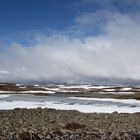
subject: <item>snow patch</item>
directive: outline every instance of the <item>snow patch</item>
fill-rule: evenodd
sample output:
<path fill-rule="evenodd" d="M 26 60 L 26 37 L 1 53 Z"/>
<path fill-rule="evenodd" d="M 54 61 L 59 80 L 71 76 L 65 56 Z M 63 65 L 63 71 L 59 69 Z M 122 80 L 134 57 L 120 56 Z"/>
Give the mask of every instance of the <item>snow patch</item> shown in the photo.
<path fill-rule="evenodd" d="M 122 91 L 127 91 L 132 90 L 132 88 L 126 87 L 125 87 L 120 90 Z"/>
<path fill-rule="evenodd" d="M 115 92 L 109 91 L 111 92 L 98 92 L 98 94 L 113 94 L 118 95 L 116 94 L 121 95 L 127 95 L 136 94 L 133 92 Z"/>
<path fill-rule="evenodd" d="M 9 95 L 7 95 L 3 94 L 5 95 L 0 95 L 0 98 L 6 98 L 11 96 Z"/>
<path fill-rule="evenodd" d="M 36 84 L 36 85 L 33 86 L 38 87 L 40 86 Z"/>
<path fill-rule="evenodd" d="M 15 91 L 0 91 L 0 93 L 15 93 L 17 91 L 13 92 Z"/>
<path fill-rule="evenodd" d="M 119 99 L 105 98 L 93 98 L 79 97 L 67 97 L 71 99 L 84 100 L 97 101 L 108 101 L 112 102 L 125 103 L 131 104 L 136 103 L 134 104 L 139 104 L 140 107 L 140 100 L 132 99 Z"/>
<path fill-rule="evenodd" d="M 70 86 L 63 85 L 59 85 L 60 89 L 61 88 L 69 89 L 74 88 L 72 89 L 76 88 L 89 89 L 99 89 L 110 88 L 110 86 L 99 86 L 85 85 L 68 85 Z"/>
<path fill-rule="evenodd" d="M 16 86 L 20 86 L 24 84 L 22 84 L 16 84 Z"/>
<path fill-rule="evenodd" d="M 24 89 L 27 87 L 20 87 L 18 88 Z"/>
<path fill-rule="evenodd" d="M 60 90 L 60 92 L 70 93 L 79 92 L 81 91 L 73 90 Z"/>
<path fill-rule="evenodd" d="M 108 89 L 102 89 L 105 91 L 112 92 L 110 91 L 115 91 L 115 89 L 110 89 L 112 88 Z"/>
<path fill-rule="evenodd" d="M 55 102 L 37 102 L 21 101 L 16 101 L 12 102 L 2 101 L 4 102 L 0 102 L 0 108 L 1 110 L 5 110 L 17 108 L 36 108 L 38 107 L 47 108 L 45 107 L 59 110 L 75 110 L 86 113 L 91 113 L 95 112 L 100 113 L 111 113 L 115 111 L 119 112 L 120 113 L 132 113 L 139 112 L 140 110 L 140 108 L 138 107 L 133 108 L 128 106 L 123 107 L 115 106 L 117 105 L 111 106 L 105 106 L 101 105 L 103 106 L 96 105 L 92 106 L 94 105 L 81 105 L 77 104 L 71 105 L 64 103 L 66 104 L 63 104 Z"/>
<path fill-rule="evenodd" d="M 51 93 L 56 93 L 52 91 L 23 91 L 19 93 L 46 93 L 50 94 Z"/>

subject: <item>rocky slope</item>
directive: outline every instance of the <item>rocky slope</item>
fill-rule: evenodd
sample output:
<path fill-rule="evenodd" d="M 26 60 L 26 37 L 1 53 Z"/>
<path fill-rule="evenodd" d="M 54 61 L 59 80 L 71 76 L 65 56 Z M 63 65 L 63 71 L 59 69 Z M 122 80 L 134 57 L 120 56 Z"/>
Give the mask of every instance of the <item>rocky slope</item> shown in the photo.
<path fill-rule="evenodd" d="M 116 112 L 115 112 L 111 114 L 98 114 L 94 113 L 90 114 L 86 114 L 75 111 L 64 111 L 48 109 L 43 109 L 40 108 L 36 109 L 17 109 L 9 111 L 0 111 L 0 140 L 139 140 L 140 138 L 140 115 L 139 113 L 131 114 L 120 114 Z"/>

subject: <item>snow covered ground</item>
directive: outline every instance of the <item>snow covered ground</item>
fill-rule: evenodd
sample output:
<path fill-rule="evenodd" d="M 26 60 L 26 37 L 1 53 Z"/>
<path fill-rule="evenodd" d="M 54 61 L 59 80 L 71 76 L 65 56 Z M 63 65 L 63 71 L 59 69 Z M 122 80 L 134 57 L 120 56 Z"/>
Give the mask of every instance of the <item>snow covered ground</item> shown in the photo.
<path fill-rule="evenodd" d="M 7 84 L 3 83 L 1 84 L 0 85 L 0 110 L 19 108 L 35 108 L 39 107 L 46 108 L 44 107 L 51 108 L 65 110 L 77 110 L 82 112 L 86 112 L 111 113 L 115 111 L 129 113 L 140 112 L 140 87 L 120 86 L 106 86 L 84 85 L 69 85 L 65 84 L 57 85 L 37 85 L 15 84 Z M 42 96 L 39 96 L 40 93 L 42 93 Z"/>
<path fill-rule="evenodd" d="M 94 112 L 101 113 L 111 113 L 115 111 L 120 112 L 127 113 L 131 113 L 140 112 L 140 100 L 130 99 L 120 99 L 102 98 L 93 98 L 77 97 L 73 97 L 71 94 L 71 97 L 67 96 L 63 97 L 59 96 L 41 96 L 29 95 L 25 95 L 9 94 L 11 95 L 6 94 L 2 94 L 1 96 L 0 94 L 0 110 L 4 110 L 18 108 L 35 108 L 39 107 L 46 108 L 44 107 L 51 108 L 52 108 L 60 110 L 77 110 L 81 112 L 88 113 Z"/>

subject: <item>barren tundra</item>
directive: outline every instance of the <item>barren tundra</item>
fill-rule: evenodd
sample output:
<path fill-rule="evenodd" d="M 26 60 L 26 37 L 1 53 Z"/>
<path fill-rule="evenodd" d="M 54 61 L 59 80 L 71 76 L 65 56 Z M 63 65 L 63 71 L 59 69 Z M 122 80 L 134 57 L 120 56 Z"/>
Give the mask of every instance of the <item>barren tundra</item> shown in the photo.
<path fill-rule="evenodd" d="M 0 140 L 95 140 L 114 140 L 118 139 L 123 140 L 139 140 L 140 138 L 140 88 L 131 86 L 104 86 L 82 85 L 70 85 L 66 84 L 58 85 L 54 84 L 48 85 L 10 84 L 5 83 L 1 83 L 0 86 Z"/>
<path fill-rule="evenodd" d="M 0 94 L 8 93 L 9 94 L 32 94 L 39 95 L 58 94 L 72 94 L 76 96 L 83 96 L 90 97 L 95 96 L 100 97 L 104 97 L 104 95 L 106 95 L 105 97 L 115 98 L 120 99 L 118 98 L 127 99 L 135 99 L 140 100 L 140 87 L 138 86 L 105 86 L 83 85 L 79 85 L 73 84 L 75 85 L 67 84 L 60 84 L 62 85 L 55 84 L 43 85 L 25 84 L 14 84 L 0 83 Z"/>

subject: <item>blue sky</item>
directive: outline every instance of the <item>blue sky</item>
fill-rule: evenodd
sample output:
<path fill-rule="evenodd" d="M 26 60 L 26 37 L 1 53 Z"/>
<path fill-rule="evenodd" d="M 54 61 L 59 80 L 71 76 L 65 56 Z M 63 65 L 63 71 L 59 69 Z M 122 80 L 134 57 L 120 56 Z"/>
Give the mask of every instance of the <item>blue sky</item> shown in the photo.
<path fill-rule="evenodd" d="M 1 24 L 0 22 L 1 27 L 0 29 L 1 31 L 1 35 L 7 35 L 11 34 L 15 32 L 26 31 L 39 30 L 43 30 L 48 28 L 59 29 L 57 28 L 61 29 L 66 26 L 70 26 L 72 23 L 73 22 L 72 19 L 75 15 L 75 13 L 73 7 L 74 0 L 69 1 L 61 0 L 60 1 L 56 0 L 9 0 L 1 0 L 0 3 L 0 14 Z"/>
<path fill-rule="evenodd" d="M 34 81 L 49 80 L 47 81 L 81 82 L 86 79 L 91 81 L 92 77 L 106 78 L 140 80 L 140 62 L 138 61 L 140 58 L 139 54 L 140 50 L 139 42 L 140 34 L 140 0 L 0 0 L 0 79 L 3 81 Z"/>
<path fill-rule="evenodd" d="M 75 18 L 83 14 L 94 12 L 102 10 L 115 11 L 117 11 L 124 14 L 134 14 L 140 10 L 140 6 L 138 0 L 101 0 L 103 1 L 95 0 L 0 0 L 0 36 L 1 38 L 8 37 L 6 38 L 11 37 L 19 36 L 19 34 L 37 32 L 42 32 L 46 34 L 48 34 L 52 32 L 58 32 L 62 31 L 66 32 L 66 30 L 70 30 L 76 26 L 80 26 L 75 20 Z M 100 28 L 102 28 L 102 24 L 100 27 L 100 21 L 98 21 L 98 28 L 97 26 L 90 28 L 85 31 L 84 31 L 86 35 L 91 34 L 95 34 L 99 32 L 100 34 Z M 77 28 L 75 32 L 71 35 L 76 34 L 76 31 L 78 32 Z M 102 19 L 106 20 L 105 18 Z"/>

